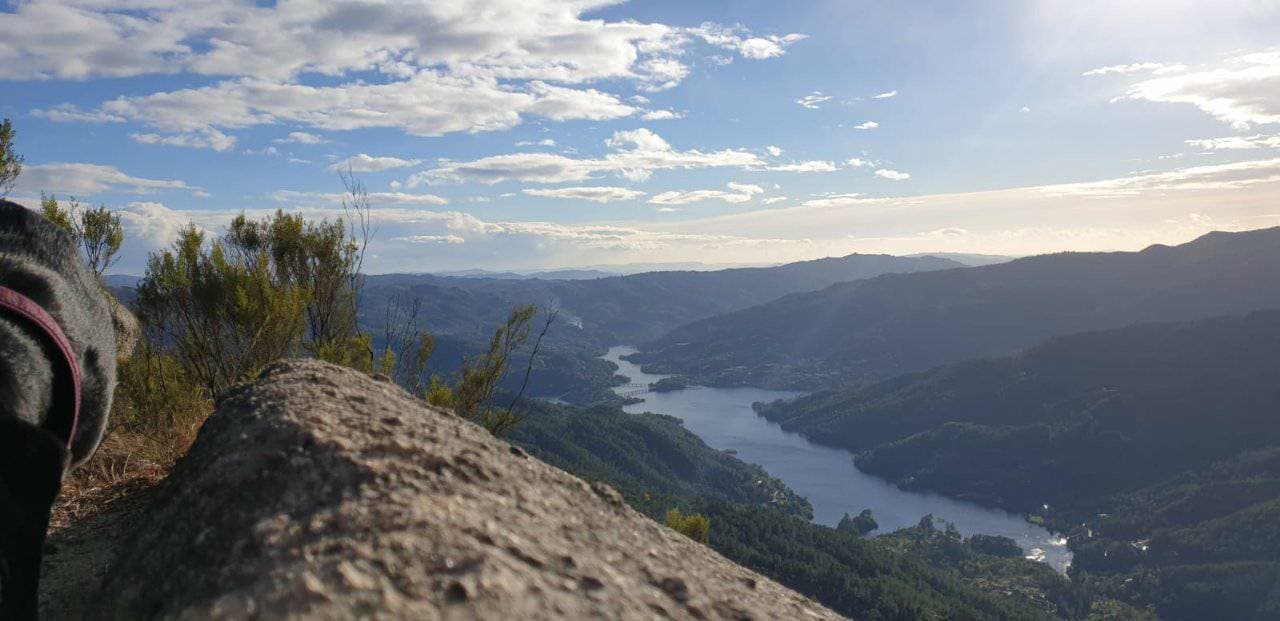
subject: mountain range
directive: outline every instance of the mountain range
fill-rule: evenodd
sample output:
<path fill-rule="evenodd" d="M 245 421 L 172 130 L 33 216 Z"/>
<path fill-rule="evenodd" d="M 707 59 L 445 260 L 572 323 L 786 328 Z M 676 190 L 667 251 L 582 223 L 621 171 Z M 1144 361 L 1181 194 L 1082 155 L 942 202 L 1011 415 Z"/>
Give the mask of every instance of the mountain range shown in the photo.
<path fill-rule="evenodd" d="M 1139 252 L 1066 253 L 1035 256 L 987 266 L 885 276 L 837 284 L 818 291 L 788 295 L 772 302 L 687 324 L 643 345 L 630 359 L 642 364 L 648 372 L 686 375 L 697 383 L 722 386 L 745 385 L 784 388 L 815 389 L 860 385 L 975 357 L 1007 355 L 1057 335 L 1124 326 L 1135 322 L 1186 320 L 1280 306 L 1280 227 L 1239 233 L 1212 232 L 1180 246 L 1152 246 Z"/>

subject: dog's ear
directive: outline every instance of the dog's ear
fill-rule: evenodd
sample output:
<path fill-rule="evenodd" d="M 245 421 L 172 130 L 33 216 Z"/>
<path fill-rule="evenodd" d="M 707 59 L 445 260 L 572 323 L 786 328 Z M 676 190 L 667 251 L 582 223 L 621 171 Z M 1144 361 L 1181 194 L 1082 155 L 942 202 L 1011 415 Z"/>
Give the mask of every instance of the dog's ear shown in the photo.
<path fill-rule="evenodd" d="M 52 507 L 60 490 L 62 477 L 68 461 L 68 450 L 57 438 L 48 432 L 0 411 L 0 619 L 35 619 L 37 612 L 39 575 L 41 567 L 41 555 Z"/>

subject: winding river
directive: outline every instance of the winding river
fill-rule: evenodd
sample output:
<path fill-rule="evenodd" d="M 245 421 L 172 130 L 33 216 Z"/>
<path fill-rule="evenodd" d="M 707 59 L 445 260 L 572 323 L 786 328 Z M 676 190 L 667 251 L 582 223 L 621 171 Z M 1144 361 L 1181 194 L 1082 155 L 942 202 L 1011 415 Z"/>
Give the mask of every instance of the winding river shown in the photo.
<path fill-rule="evenodd" d="M 934 494 L 906 492 L 885 481 L 858 471 L 849 451 L 820 446 L 755 414 L 752 403 L 794 397 L 797 393 L 750 388 L 698 388 L 662 393 L 650 392 L 643 395 L 644 402 L 624 407 L 630 414 L 648 411 L 677 417 L 712 448 L 735 451 L 742 460 L 760 465 L 811 502 L 817 523 L 834 526 L 846 512 L 852 515 L 870 507 L 882 533 L 915 525 L 926 513 L 953 524 L 966 536 L 979 533 L 1012 537 L 1031 557 L 1045 562 L 1062 572 L 1071 564 L 1071 554 L 1062 538 L 1014 514 Z M 618 365 L 619 373 L 635 383 L 648 385 L 667 376 L 642 373 L 638 366 L 620 358 L 636 350 L 630 347 L 612 347 L 604 358 Z"/>

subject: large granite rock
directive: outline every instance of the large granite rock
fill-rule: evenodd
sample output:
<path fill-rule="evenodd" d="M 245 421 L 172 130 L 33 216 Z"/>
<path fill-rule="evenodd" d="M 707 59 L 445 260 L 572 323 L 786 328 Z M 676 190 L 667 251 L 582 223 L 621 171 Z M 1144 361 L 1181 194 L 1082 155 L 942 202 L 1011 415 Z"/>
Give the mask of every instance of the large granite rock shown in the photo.
<path fill-rule="evenodd" d="M 94 616 L 189 618 L 411 618 L 415 619 L 644 618 L 733 618 L 786 619 L 835 618 L 836 614 L 635 512 L 608 485 L 593 485 L 545 464 L 448 412 L 423 405 L 395 386 L 343 368 L 314 361 L 290 361 L 273 365 L 258 381 L 229 395 L 201 431 L 193 449 L 168 478 L 124 545 L 104 584 Z"/>

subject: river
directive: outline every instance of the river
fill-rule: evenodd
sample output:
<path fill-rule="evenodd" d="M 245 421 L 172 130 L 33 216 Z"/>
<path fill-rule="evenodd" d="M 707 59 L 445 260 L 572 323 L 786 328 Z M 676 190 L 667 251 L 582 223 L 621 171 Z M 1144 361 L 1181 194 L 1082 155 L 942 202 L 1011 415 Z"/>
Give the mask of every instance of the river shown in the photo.
<path fill-rule="evenodd" d="M 760 465 L 810 501 L 814 508 L 815 522 L 834 526 L 845 512 L 854 515 L 869 507 L 882 533 L 915 525 L 926 514 L 953 524 L 965 536 L 979 533 L 1012 537 L 1029 555 L 1065 572 L 1072 558 L 1063 538 L 1023 519 L 1018 515 L 939 495 L 903 491 L 883 480 L 858 471 L 849 451 L 820 446 L 755 414 L 751 404 L 793 397 L 800 393 L 749 388 L 698 388 L 662 393 L 650 392 L 643 395 L 644 402 L 624 407 L 628 413 L 652 412 L 675 416 L 713 448 L 736 451 L 739 459 Z M 648 385 L 667 376 L 642 373 L 638 366 L 620 358 L 636 350 L 630 347 L 612 347 L 604 358 L 618 365 L 619 373 L 635 383 Z"/>

